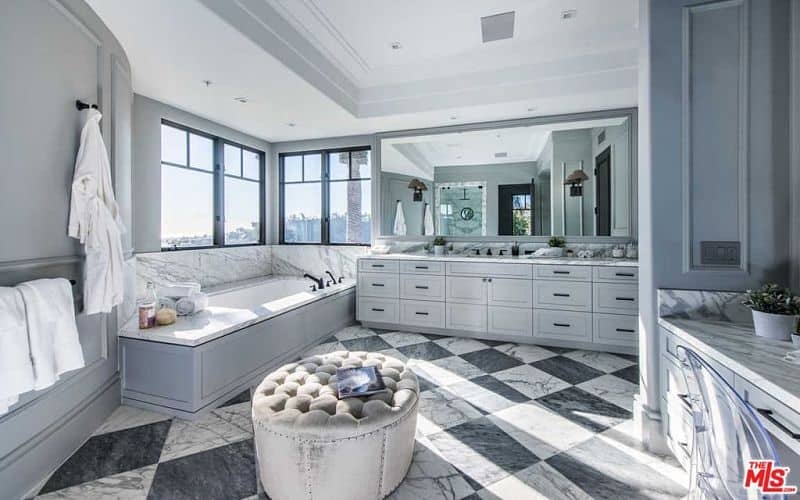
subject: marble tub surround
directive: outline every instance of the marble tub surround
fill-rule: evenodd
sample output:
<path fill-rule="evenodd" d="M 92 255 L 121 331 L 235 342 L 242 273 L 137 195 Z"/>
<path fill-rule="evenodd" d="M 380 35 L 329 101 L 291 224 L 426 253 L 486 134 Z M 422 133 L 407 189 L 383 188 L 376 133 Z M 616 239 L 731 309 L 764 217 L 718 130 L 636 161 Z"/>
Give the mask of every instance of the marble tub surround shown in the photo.
<path fill-rule="evenodd" d="M 260 277 L 272 274 L 272 246 L 249 246 L 247 247 L 230 247 L 207 249 L 144 253 L 136 255 L 137 296 L 143 296 L 148 280 L 158 284 L 191 281 L 200 283 L 203 288 Z"/>
<path fill-rule="evenodd" d="M 368 253 L 370 247 L 362 246 L 332 246 L 310 245 L 272 245 L 271 250 L 272 262 L 271 273 L 275 275 L 285 275 L 302 276 L 305 272 L 320 278 L 328 269 L 337 277 L 356 278 L 356 262 L 357 258 Z"/>
<path fill-rule="evenodd" d="M 428 499 L 432 500 L 550 498 L 683 498 L 687 477 L 674 460 L 645 453 L 637 441 L 628 398 L 622 391 L 586 391 L 582 387 L 623 385 L 629 372 L 637 369 L 636 358 L 607 354 L 586 358 L 583 351 L 542 347 L 533 352 L 526 346 L 478 341 L 468 343 L 449 337 L 372 330 L 354 326 L 339 331 L 301 357 L 383 343 L 382 353 L 406 361 L 420 378 L 420 420 L 411 468 L 400 486 L 387 498 L 391 500 Z M 89 442 L 54 473 L 40 495 L 45 498 L 80 499 L 118 498 L 155 500 L 181 498 L 228 499 L 256 499 L 256 490 L 249 394 L 247 390 L 197 422 L 185 422 L 137 410 L 116 412 Z M 553 359 L 551 364 L 539 364 L 542 379 L 548 377 L 551 391 L 519 391 L 509 383 L 519 384 L 511 371 L 545 359 Z M 594 378 L 575 385 L 560 378 L 569 372 L 554 369 L 563 358 L 593 363 L 584 367 L 570 365 L 576 374 L 601 372 L 596 379 L 619 377 L 618 384 L 593 383 Z M 100 444 L 114 450 L 113 454 L 98 452 Z"/>
<path fill-rule="evenodd" d="M 750 309 L 741 304 L 744 299 L 744 292 L 683 290 L 675 289 L 659 289 L 658 296 L 659 316 L 687 319 L 723 321 L 732 322 L 745 325 L 752 325 L 752 315 Z"/>

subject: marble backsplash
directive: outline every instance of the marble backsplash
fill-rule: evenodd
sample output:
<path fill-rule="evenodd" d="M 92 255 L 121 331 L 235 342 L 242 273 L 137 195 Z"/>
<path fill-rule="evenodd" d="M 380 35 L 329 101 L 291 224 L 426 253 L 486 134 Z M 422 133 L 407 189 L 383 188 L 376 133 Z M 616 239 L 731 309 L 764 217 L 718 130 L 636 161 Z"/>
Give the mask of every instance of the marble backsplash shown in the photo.
<path fill-rule="evenodd" d="M 426 241 L 411 241 L 379 240 L 373 248 L 374 253 L 419 253 L 425 251 Z M 478 249 L 484 254 L 486 249 L 491 248 L 495 254 L 498 249 L 510 250 L 511 244 L 506 242 L 460 242 L 452 242 L 453 254 L 466 254 Z M 565 246 L 577 253 L 584 250 L 590 250 L 594 253 L 594 257 L 603 258 L 610 258 L 614 247 L 619 244 L 599 243 L 572 243 Z M 520 243 L 520 253 L 532 252 L 540 248 L 548 247 L 546 243 Z"/>
<path fill-rule="evenodd" d="M 143 296 L 148 280 L 158 285 L 171 282 L 192 281 L 199 282 L 203 288 L 269 275 L 285 275 L 300 276 L 305 273 L 320 277 L 328 269 L 337 277 L 355 278 L 357 257 L 368 253 L 369 247 L 304 245 L 268 245 L 264 246 L 235 247 L 167 252 L 144 253 L 136 255 L 136 296 Z"/>
<path fill-rule="evenodd" d="M 671 289 L 658 289 L 659 316 L 668 316 L 686 319 L 694 319 L 732 322 L 742 324 L 752 324 L 752 315 L 750 309 L 740 303 L 744 300 L 744 292 L 683 290 Z"/>

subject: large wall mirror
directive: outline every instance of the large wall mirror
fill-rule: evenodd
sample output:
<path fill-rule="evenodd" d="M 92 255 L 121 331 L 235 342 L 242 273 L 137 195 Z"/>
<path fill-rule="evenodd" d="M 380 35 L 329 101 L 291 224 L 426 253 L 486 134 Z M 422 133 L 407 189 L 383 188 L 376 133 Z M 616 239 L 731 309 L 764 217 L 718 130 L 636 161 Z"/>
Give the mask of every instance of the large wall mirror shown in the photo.
<path fill-rule="evenodd" d="M 434 235 L 453 237 L 545 237 L 554 236 L 635 238 L 636 197 L 635 110 L 621 110 L 463 127 L 454 127 L 402 134 L 386 134 L 379 136 L 380 191 L 380 235 L 385 236 L 408 237 Z"/>

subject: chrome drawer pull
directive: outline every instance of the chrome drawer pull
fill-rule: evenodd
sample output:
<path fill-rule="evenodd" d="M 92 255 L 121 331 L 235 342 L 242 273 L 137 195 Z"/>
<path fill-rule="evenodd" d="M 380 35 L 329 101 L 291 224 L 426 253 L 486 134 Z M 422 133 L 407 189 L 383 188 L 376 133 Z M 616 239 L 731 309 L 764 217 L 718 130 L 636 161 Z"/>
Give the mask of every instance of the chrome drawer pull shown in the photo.
<path fill-rule="evenodd" d="M 618 272 L 614 275 L 621 277 L 634 277 L 634 274 L 632 273 L 624 273 Z"/>
<path fill-rule="evenodd" d="M 430 288 L 427 286 L 418 286 L 420 285 L 414 287 L 417 289 L 427 290 Z"/>
<path fill-rule="evenodd" d="M 797 433 L 791 430 L 773 416 L 773 411 L 769 409 L 757 408 L 757 412 L 767 420 L 794 439 L 796 440 L 800 440 L 800 434 Z"/>
<path fill-rule="evenodd" d="M 627 297 L 616 297 L 616 300 L 621 301 L 635 301 L 635 298 Z"/>
<path fill-rule="evenodd" d="M 375 287 L 383 287 L 386 285 L 382 283 L 372 283 L 372 286 Z"/>
<path fill-rule="evenodd" d="M 427 266 L 415 266 L 415 269 L 421 269 L 426 270 L 430 268 Z"/>
<path fill-rule="evenodd" d="M 371 310 L 375 312 L 385 312 L 385 309 L 381 308 L 372 308 Z"/>
<path fill-rule="evenodd" d="M 430 314 L 427 312 L 415 312 L 416 315 L 427 316 Z"/>
<path fill-rule="evenodd" d="M 382 268 L 386 266 L 382 264 L 381 264 L 372 264 L 371 266 L 374 268 Z"/>
<path fill-rule="evenodd" d="M 553 296 L 558 297 L 570 297 L 570 294 L 564 293 L 553 293 Z"/>
<path fill-rule="evenodd" d="M 618 332 L 625 333 L 635 333 L 635 330 L 631 329 L 620 328 L 616 328 L 617 333 Z"/>
<path fill-rule="evenodd" d="M 569 275 L 570 273 L 570 271 L 556 270 L 552 270 L 553 274 Z"/>
<path fill-rule="evenodd" d="M 568 327 L 572 326 L 570 324 L 562 323 L 553 323 L 553 326 L 560 327 Z"/>

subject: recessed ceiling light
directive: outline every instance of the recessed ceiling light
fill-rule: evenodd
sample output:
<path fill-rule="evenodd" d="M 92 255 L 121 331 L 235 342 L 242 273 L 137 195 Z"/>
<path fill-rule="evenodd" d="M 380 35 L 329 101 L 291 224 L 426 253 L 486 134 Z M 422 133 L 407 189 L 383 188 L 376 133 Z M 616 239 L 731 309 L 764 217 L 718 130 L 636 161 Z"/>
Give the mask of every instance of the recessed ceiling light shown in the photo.
<path fill-rule="evenodd" d="M 508 155 L 508 153 L 506 152 L 498 152 L 494 154 L 495 158 L 506 158 Z"/>
<path fill-rule="evenodd" d="M 575 18 L 577 15 L 577 10 L 575 9 L 568 9 L 570 10 L 565 10 L 561 12 L 561 16 L 560 16 L 562 20 L 566 20 Z"/>
<path fill-rule="evenodd" d="M 286 125 L 289 127 L 293 127 L 292 128 L 296 126 L 296 123 L 292 122 L 288 122 Z"/>
<path fill-rule="evenodd" d="M 457 116 L 455 115 L 451 115 L 450 118 L 450 120 L 456 120 L 457 118 Z"/>
<path fill-rule="evenodd" d="M 528 112 L 532 112 L 536 110 L 538 108 L 534 106 L 530 106 L 532 107 L 528 107 L 527 110 Z"/>
<path fill-rule="evenodd" d="M 400 50 L 402 47 L 401 43 L 396 41 L 391 43 L 390 46 L 393 50 Z"/>
<path fill-rule="evenodd" d="M 235 97 L 234 100 L 240 103 L 247 103 L 249 98 L 241 96 L 243 97 Z"/>

